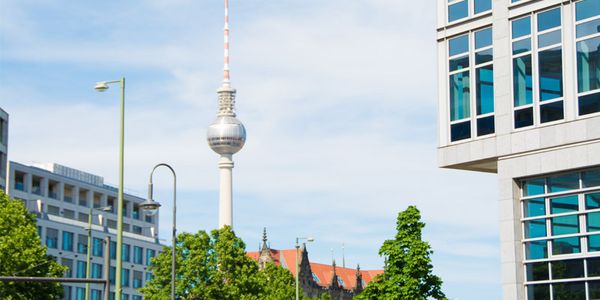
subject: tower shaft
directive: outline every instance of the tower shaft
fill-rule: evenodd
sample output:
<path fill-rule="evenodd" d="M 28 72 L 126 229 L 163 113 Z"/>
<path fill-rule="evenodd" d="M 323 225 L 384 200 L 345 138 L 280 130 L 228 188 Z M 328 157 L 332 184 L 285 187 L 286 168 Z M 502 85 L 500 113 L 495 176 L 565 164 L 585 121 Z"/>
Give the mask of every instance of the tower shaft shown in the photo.
<path fill-rule="evenodd" d="M 233 212 L 232 189 L 232 170 L 234 166 L 234 163 L 232 159 L 232 155 L 228 154 L 222 154 L 219 161 L 220 177 L 219 209 L 219 229 L 227 225 L 233 227 Z"/>

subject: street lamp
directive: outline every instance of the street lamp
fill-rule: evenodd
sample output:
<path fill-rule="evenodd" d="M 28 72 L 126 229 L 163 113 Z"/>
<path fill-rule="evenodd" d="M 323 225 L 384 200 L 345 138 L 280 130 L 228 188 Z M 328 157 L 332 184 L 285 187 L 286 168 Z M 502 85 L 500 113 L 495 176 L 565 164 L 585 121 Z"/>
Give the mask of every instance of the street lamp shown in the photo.
<path fill-rule="evenodd" d="M 107 207 L 94 208 L 90 207 L 89 211 L 88 220 L 88 228 L 87 226 L 88 234 L 87 248 L 86 271 L 86 279 L 90 279 L 91 262 L 91 258 L 92 228 L 91 229 L 93 214 L 93 210 L 95 209 L 100 211 L 107 212 L 111 210 L 113 208 L 110 206 L 105 206 Z M 89 298 L 89 283 L 86 283 L 85 295 L 84 299 L 88 300 Z M 100 214 L 96 214 L 100 216 L 102 215 Z"/>
<path fill-rule="evenodd" d="M 296 237 L 296 246 L 295 244 L 296 252 L 296 287 L 295 285 L 296 293 L 296 300 L 299 300 L 299 247 L 300 249 L 299 242 L 301 240 L 305 240 L 308 242 L 313 242 L 315 238 L 309 237 Z"/>
<path fill-rule="evenodd" d="M 125 78 L 123 77 L 119 80 L 97 82 L 94 89 L 99 92 L 103 92 L 108 89 L 110 84 L 120 83 L 121 90 L 120 113 L 120 129 L 119 152 L 119 175 L 118 198 L 118 208 L 117 206 L 118 216 L 117 225 L 116 266 L 115 299 L 121 299 L 122 273 L 122 257 L 123 209 L 123 184 L 124 144 L 124 121 L 125 99 Z"/>
<path fill-rule="evenodd" d="M 172 172 L 173 176 L 173 214 L 172 237 L 172 243 L 171 284 L 171 300 L 175 300 L 175 295 L 176 251 L 176 245 L 177 241 L 176 236 L 176 174 L 173 168 L 169 165 L 165 163 L 160 163 L 155 165 L 150 174 L 149 180 L 148 193 L 148 199 L 139 205 L 140 208 L 146 211 L 147 214 L 151 215 L 155 215 L 161 205 L 157 202 L 153 200 L 153 180 L 152 180 L 154 172 L 157 168 L 162 166 L 168 168 Z"/>

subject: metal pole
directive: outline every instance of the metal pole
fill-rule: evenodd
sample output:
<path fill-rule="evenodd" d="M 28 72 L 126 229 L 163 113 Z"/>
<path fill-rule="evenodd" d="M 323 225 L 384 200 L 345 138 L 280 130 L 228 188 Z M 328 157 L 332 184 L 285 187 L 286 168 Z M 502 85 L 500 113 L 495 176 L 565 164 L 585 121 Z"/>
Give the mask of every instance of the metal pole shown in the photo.
<path fill-rule="evenodd" d="M 93 210 L 90 206 L 88 218 L 88 226 L 87 231 L 88 229 L 87 248 L 86 269 L 86 279 L 90 279 L 90 272 L 91 268 L 90 264 L 91 262 L 91 230 L 92 218 Z M 85 300 L 89 300 L 89 283 L 86 283 L 85 294 Z"/>
<path fill-rule="evenodd" d="M 122 262 L 122 239 L 123 211 L 123 197 L 124 157 L 124 131 L 125 89 L 125 79 L 123 76 L 120 81 L 121 85 L 120 119 L 120 132 L 119 155 L 119 176 L 118 199 L 118 216 L 117 233 L 116 266 L 115 299 L 121 300 Z"/>
<path fill-rule="evenodd" d="M 299 300 L 299 259 L 299 241 L 297 237 L 296 240 L 296 281 L 296 298 L 294 299 Z"/>
<path fill-rule="evenodd" d="M 104 278 L 105 282 L 104 291 L 104 300 L 108 300 L 110 299 L 109 294 L 110 296 L 110 275 L 109 277 L 110 271 L 110 240 L 111 240 L 110 236 L 106 236 L 105 241 L 104 266 Z"/>

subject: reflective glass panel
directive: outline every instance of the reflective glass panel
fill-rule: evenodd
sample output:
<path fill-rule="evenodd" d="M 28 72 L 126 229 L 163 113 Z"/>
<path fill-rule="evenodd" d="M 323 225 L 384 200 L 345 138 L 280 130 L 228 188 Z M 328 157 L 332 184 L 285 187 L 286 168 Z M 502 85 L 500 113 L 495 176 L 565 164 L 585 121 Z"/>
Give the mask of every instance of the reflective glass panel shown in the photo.
<path fill-rule="evenodd" d="M 571 237 L 567 238 L 562 238 L 553 240 L 553 255 L 569 254 L 576 253 L 580 253 L 581 251 L 581 247 L 579 237 Z"/>
<path fill-rule="evenodd" d="M 494 49 L 490 48 L 489 49 L 477 52 L 476 51 L 475 58 L 475 63 L 476 65 L 492 61 L 493 59 L 493 50 Z"/>
<path fill-rule="evenodd" d="M 539 263 L 534 263 L 526 264 L 527 280 L 528 281 L 533 281 L 548 280 L 549 278 L 549 274 L 548 263 L 546 262 L 541 262 Z"/>
<path fill-rule="evenodd" d="M 579 233 L 579 219 L 577 215 L 571 215 L 565 216 L 555 217 L 551 219 L 552 229 L 552 235 L 559 235 L 572 234 Z"/>
<path fill-rule="evenodd" d="M 463 35 L 458 37 L 450 39 L 449 42 L 449 56 L 452 56 L 468 52 L 469 50 L 469 42 L 468 35 Z"/>
<path fill-rule="evenodd" d="M 495 132 L 494 116 L 488 116 L 490 117 L 478 118 L 477 121 L 477 135 L 480 136 L 491 134 Z"/>
<path fill-rule="evenodd" d="M 590 21 L 577 25 L 576 33 L 578 38 L 594 34 L 600 32 L 600 19 L 597 19 Z"/>
<path fill-rule="evenodd" d="M 463 122 L 451 125 L 451 141 L 459 141 L 457 140 L 467 139 L 471 137 L 470 125 L 470 121 L 465 121 L 467 122 Z"/>
<path fill-rule="evenodd" d="M 542 194 L 546 193 L 545 192 L 545 179 L 543 178 L 538 178 L 536 179 L 528 180 L 524 182 L 523 187 L 524 192 L 524 196 L 532 196 Z M 543 198 L 539 200 L 543 203 Z"/>
<path fill-rule="evenodd" d="M 470 79 L 469 72 L 465 71 L 457 74 L 450 75 L 450 95 L 451 121 L 459 120 L 464 119 L 470 117 Z"/>
<path fill-rule="evenodd" d="M 593 258 L 589 258 L 587 259 L 587 263 L 588 277 L 593 277 L 600 276 L 600 257 L 597 257 Z"/>
<path fill-rule="evenodd" d="M 524 18 L 512 21 L 512 38 L 516 38 L 527 35 L 531 34 L 531 18 L 529 17 L 525 17 L 527 18 Z"/>
<path fill-rule="evenodd" d="M 545 205 L 544 198 L 538 198 L 534 199 L 530 199 L 525 201 L 525 217 L 529 217 L 545 215 Z M 543 190 L 543 185 L 542 188 Z"/>
<path fill-rule="evenodd" d="M 485 114 L 490 113 L 494 111 L 494 102 L 493 79 L 493 65 L 489 65 L 476 69 L 476 95 L 477 115 Z"/>
<path fill-rule="evenodd" d="M 600 37 L 595 37 L 597 38 L 588 39 L 577 43 L 577 58 L 578 92 L 584 92 L 594 90 L 600 88 Z"/>
<path fill-rule="evenodd" d="M 475 48 L 477 49 L 492 45 L 492 28 L 489 28 L 475 32 Z"/>
<path fill-rule="evenodd" d="M 519 128 L 533 125 L 533 108 L 529 107 L 529 108 L 517 110 L 515 112 L 515 128 Z"/>
<path fill-rule="evenodd" d="M 492 2 L 491 0 L 474 0 L 474 6 L 475 14 L 491 10 Z"/>
<path fill-rule="evenodd" d="M 585 0 L 576 3 L 576 20 L 578 21 L 600 15 L 600 1 L 596 0 Z"/>
<path fill-rule="evenodd" d="M 588 251 L 591 252 L 596 252 L 600 251 L 600 235 L 596 234 L 597 235 L 590 235 L 588 238 Z"/>
<path fill-rule="evenodd" d="M 531 51 L 531 41 L 530 37 L 525 39 L 514 42 L 513 43 L 512 50 L 514 55 L 526 52 Z"/>
<path fill-rule="evenodd" d="M 467 68 L 469 67 L 469 59 L 468 55 L 466 56 L 465 56 L 453 59 L 450 59 L 449 64 L 450 72 Z"/>
<path fill-rule="evenodd" d="M 513 59 L 513 86 L 514 106 L 516 107 L 524 105 L 531 104 L 533 100 L 532 85 L 532 68 L 531 55 L 527 55 Z"/>
<path fill-rule="evenodd" d="M 573 212 L 578 210 L 578 196 L 576 195 L 573 195 L 569 196 L 556 198 L 552 198 L 550 201 L 551 207 L 551 213 L 554 214 L 569 212 Z"/>
<path fill-rule="evenodd" d="M 555 261 L 551 262 L 552 275 L 553 279 L 579 278 L 584 276 L 584 263 L 583 259 L 578 259 L 574 260 L 567 260 Z"/>
<path fill-rule="evenodd" d="M 460 19 L 465 18 L 468 16 L 468 1 L 466 0 L 461 2 L 454 4 L 448 6 L 448 22 L 452 22 Z"/>
<path fill-rule="evenodd" d="M 543 101 L 562 97 L 563 93 L 562 59 L 562 50 L 561 47 L 547 50 L 540 52 L 538 57 L 539 61 L 539 78 L 540 100 Z"/>
<path fill-rule="evenodd" d="M 585 195 L 586 207 L 586 209 L 595 209 L 600 208 L 600 193 L 591 193 L 593 194 L 589 194 Z"/>
<path fill-rule="evenodd" d="M 566 191 L 579 188 L 579 177 L 578 173 L 573 173 L 569 174 L 562 175 L 549 177 L 548 180 L 549 192 L 553 193 L 554 192 L 559 192 Z"/>
<path fill-rule="evenodd" d="M 528 285 L 527 288 L 527 299 L 530 300 L 545 300 L 550 299 L 550 285 L 548 284 L 537 284 L 535 285 Z M 513 0 L 513 2 L 517 2 L 515 1 Z"/>
<path fill-rule="evenodd" d="M 600 186 L 600 169 L 598 170 L 594 170 L 583 172 L 582 173 L 582 177 L 583 187 L 591 187 Z"/>
<path fill-rule="evenodd" d="M 552 284 L 553 300 L 586 300 L 585 289 L 585 282 L 568 282 L 566 283 L 556 283 Z"/>
<path fill-rule="evenodd" d="M 525 238 L 534 238 L 543 237 L 547 236 L 545 219 L 536 219 L 538 220 L 533 220 L 524 222 L 525 230 Z"/>
<path fill-rule="evenodd" d="M 600 112 L 600 93 L 593 93 L 595 94 L 591 94 L 584 96 L 579 97 L 579 115 L 583 115 Z"/>
<path fill-rule="evenodd" d="M 547 241 L 531 241 L 533 242 L 529 242 L 525 243 L 526 249 L 526 258 L 529 259 L 538 259 L 547 258 L 547 249 L 548 249 L 547 245 Z"/>
<path fill-rule="evenodd" d="M 594 212 L 592 213 L 588 213 L 587 216 L 587 231 L 590 232 L 600 231 L 600 212 Z"/>
<path fill-rule="evenodd" d="M 561 30 L 557 30 L 555 31 L 549 32 L 538 36 L 538 48 L 541 48 L 560 43 L 561 41 Z"/>
<path fill-rule="evenodd" d="M 589 281 L 588 285 L 589 295 L 589 299 L 600 299 L 600 280 L 596 281 Z"/>
<path fill-rule="evenodd" d="M 559 101 L 551 103 L 540 106 L 540 119 L 541 123 L 551 122 L 554 121 L 561 120 L 564 118 L 563 101 Z"/>
<path fill-rule="evenodd" d="M 538 25 L 538 30 L 539 32 L 550 29 L 555 27 L 559 27 L 561 24 L 561 15 L 560 8 L 556 8 L 551 10 L 540 13 L 537 15 Z"/>
<path fill-rule="evenodd" d="M 73 251 L 74 241 L 74 234 L 70 232 L 64 231 L 63 230 L 62 243 L 62 250 L 69 251 Z"/>

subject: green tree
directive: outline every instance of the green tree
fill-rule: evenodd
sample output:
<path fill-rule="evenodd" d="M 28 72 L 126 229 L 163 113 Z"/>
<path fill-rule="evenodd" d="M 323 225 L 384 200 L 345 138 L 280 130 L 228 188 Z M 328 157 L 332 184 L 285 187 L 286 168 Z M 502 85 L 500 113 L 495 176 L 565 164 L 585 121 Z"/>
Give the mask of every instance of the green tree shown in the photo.
<path fill-rule="evenodd" d="M 369 284 L 362 293 L 358 295 L 357 299 L 393 299 L 424 300 L 428 298 L 441 299 L 447 299 L 441 289 L 442 281 L 439 277 L 432 274 L 432 266 L 430 256 L 433 252 L 428 242 L 422 240 L 422 230 L 426 224 L 420 221 L 421 217 L 419 210 L 414 206 L 410 206 L 404 211 L 399 213 L 397 220 L 397 233 L 394 239 L 385 241 L 379 251 L 379 255 L 385 257 L 384 273 L 375 277 L 374 281 Z"/>
<path fill-rule="evenodd" d="M 177 267 L 176 294 L 181 299 L 292 299 L 294 294 L 294 279 L 289 271 L 274 265 L 269 265 L 264 272 L 259 271 L 258 264 L 246 255 L 244 242 L 234 234 L 229 226 L 220 229 L 211 231 L 210 237 L 204 230 L 195 234 L 185 233 L 179 234 L 176 252 Z M 164 251 L 152 260 L 151 270 L 154 274 L 154 278 L 141 290 L 145 297 L 150 300 L 169 299 L 170 295 L 171 271 L 171 247 L 166 247 Z"/>
<path fill-rule="evenodd" d="M 0 190 L 0 276 L 45 277 L 60 277 L 66 269 L 46 254 L 46 247 L 41 244 L 37 229 L 35 216 L 28 212 L 21 201 L 12 200 Z M 62 297 L 62 286 L 58 283 L 42 283 L 24 282 L 20 283 L 10 282 L 0 282 L 0 299 L 54 299 Z"/>

